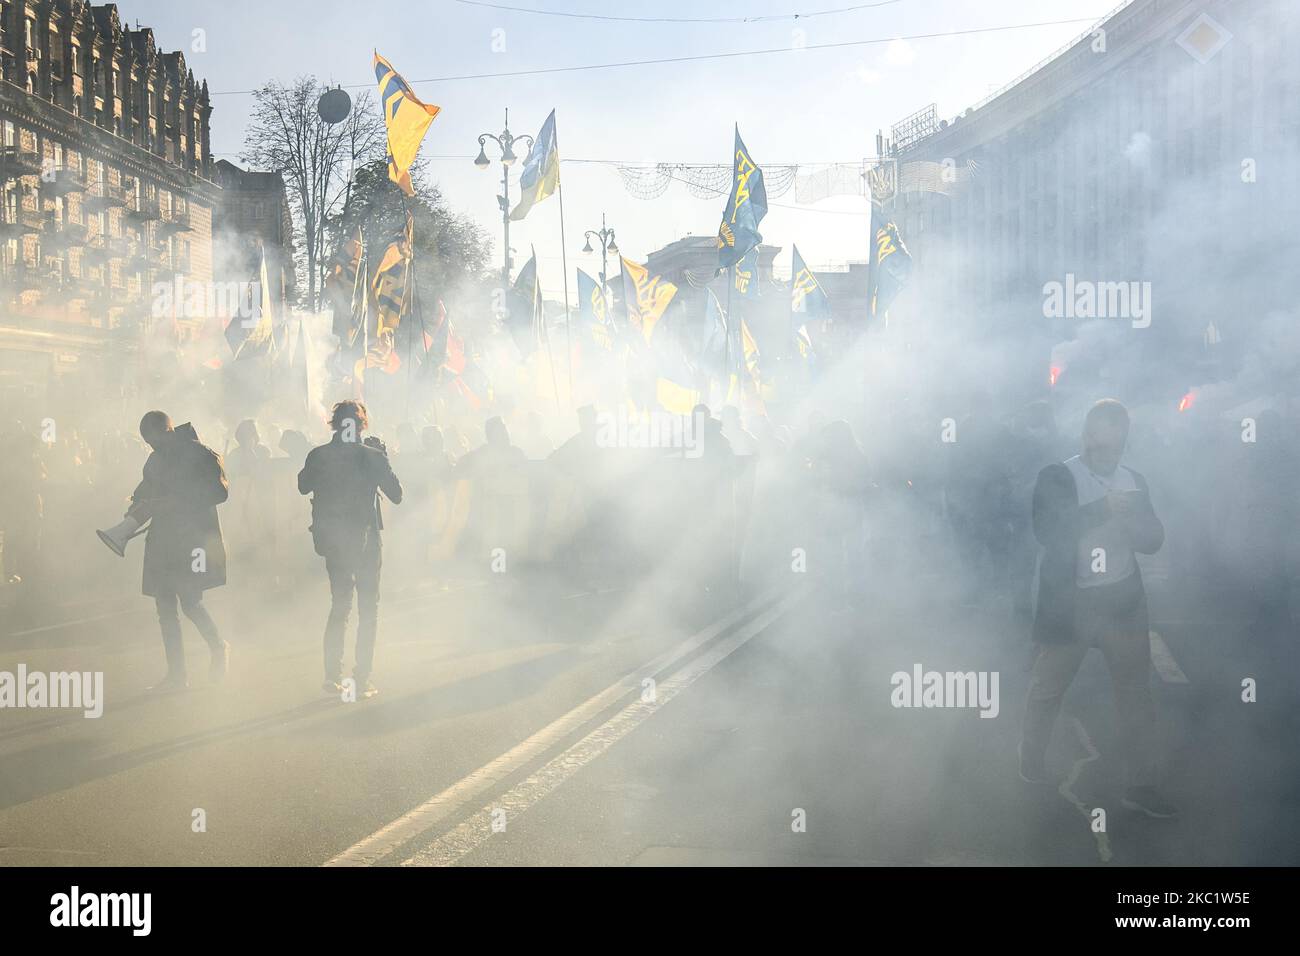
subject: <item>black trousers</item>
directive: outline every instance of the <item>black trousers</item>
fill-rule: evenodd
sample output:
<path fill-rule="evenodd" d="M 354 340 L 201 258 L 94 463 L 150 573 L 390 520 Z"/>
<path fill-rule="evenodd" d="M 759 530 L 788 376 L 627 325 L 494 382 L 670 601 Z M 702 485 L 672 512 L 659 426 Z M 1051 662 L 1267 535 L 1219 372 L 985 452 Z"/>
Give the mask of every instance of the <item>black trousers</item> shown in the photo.
<path fill-rule="evenodd" d="M 349 619 L 355 593 L 358 615 L 358 623 L 353 676 L 359 685 L 368 680 L 372 672 L 378 617 L 380 571 L 382 563 L 382 550 L 378 533 L 370 533 L 359 548 L 333 551 L 325 556 L 331 591 L 331 607 L 325 628 L 323 645 L 325 678 L 337 682 L 342 675 L 345 630 Z"/>
<path fill-rule="evenodd" d="M 182 634 L 178 608 L 196 627 L 212 651 L 220 650 L 223 645 L 216 625 L 203 603 L 203 592 L 196 589 L 195 590 L 172 591 L 156 595 L 155 600 L 164 646 L 169 676 L 182 679 L 186 674 L 186 668 Z"/>

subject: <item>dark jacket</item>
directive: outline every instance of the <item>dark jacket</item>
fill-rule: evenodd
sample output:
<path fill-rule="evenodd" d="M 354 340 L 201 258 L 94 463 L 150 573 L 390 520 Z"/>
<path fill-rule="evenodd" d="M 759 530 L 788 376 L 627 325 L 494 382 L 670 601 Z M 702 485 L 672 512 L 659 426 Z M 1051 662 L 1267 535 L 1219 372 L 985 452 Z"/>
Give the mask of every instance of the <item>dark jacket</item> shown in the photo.
<path fill-rule="evenodd" d="M 192 426 L 187 423 L 176 428 L 151 454 L 144 465 L 142 480 L 134 492 L 128 514 L 140 521 L 150 520 L 145 547 L 142 590 L 148 596 L 210 589 L 226 584 L 226 555 L 216 506 L 227 500 L 229 488 L 220 454 L 200 442 Z"/>
<path fill-rule="evenodd" d="M 1033 496 L 1033 528 L 1035 536 L 1044 549 L 1039 569 L 1038 597 L 1033 625 L 1033 640 L 1042 643 L 1069 643 L 1075 640 L 1075 608 L 1077 593 L 1077 565 L 1079 541 L 1085 531 L 1105 523 L 1110 515 L 1105 498 L 1080 507 L 1074 476 L 1065 464 L 1052 464 L 1040 470 Z M 1134 551 L 1145 554 L 1155 553 L 1163 544 L 1164 530 L 1151 505 L 1147 482 L 1140 473 L 1128 468 L 1141 495 L 1130 530 Z M 1141 588 L 1140 570 L 1135 567 L 1134 572 L 1139 593 Z"/>
<path fill-rule="evenodd" d="M 309 453 L 298 477 L 299 493 L 312 495 L 312 532 L 317 554 L 326 555 L 340 551 L 359 550 L 370 535 L 375 534 L 383 527 L 377 491 L 382 491 L 394 504 L 400 504 L 403 496 L 402 485 L 392 470 L 385 450 L 358 442 L 344 442 L 337 432 L 329 443 L 315 448 Z"/>

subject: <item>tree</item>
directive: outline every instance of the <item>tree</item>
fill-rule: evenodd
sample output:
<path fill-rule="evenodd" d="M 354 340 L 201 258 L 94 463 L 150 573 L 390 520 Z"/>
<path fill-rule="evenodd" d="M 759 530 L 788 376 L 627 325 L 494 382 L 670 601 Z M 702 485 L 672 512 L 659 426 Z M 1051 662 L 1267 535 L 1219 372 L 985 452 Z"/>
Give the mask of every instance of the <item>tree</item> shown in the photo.
<path fill-rule="evenodd" d="M 308 281 L 302 305 L 314 311 L 320 307 L 320 295 L 327 262 L 327 225 L 345 215 L 354 168 L 386 156 L 386 129 L 369 91 L 356 98 L 350 115 L 341 123 L 330 125 L 320 118 L 316 105 L 327 88 L 311 76 L 302 76 L 286 87 L 272 81 L 254 92 L 254 106 L 240 159 L 254 169 L 280 172 L 285 177 L 290 204 L 304 238 L 300 251 Z"/>
<path fill-rule="evenodd" d="M 347 207 L 332 223 L 333 249 L 362 229 L 369 263 L 378 263 L 385 249 L 404 229 L 408 207 L 414 218 L 414 248 L 415 278 L 425 316 L 431 319 L 439 298 L 455 311 L 459 326 L 467 331 L 485 331 L 478 319 L 489 314 L 487 286 L 495 284 L 486 273 L 492 245 L 484 230 L 468 216 L 452 211 L 436 185 L 427 184 L 419 161 L 412 170 L 416 196 L 409 200 L 389 179 L 386 161 L 381 159 L 358 168 Z"/>

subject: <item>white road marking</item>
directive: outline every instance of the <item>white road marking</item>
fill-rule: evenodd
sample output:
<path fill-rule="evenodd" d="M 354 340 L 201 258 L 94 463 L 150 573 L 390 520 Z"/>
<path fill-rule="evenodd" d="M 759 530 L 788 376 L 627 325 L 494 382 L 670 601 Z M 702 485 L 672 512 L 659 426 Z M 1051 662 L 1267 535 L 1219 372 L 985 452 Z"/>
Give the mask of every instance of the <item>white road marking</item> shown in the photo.
<path fill-rule="evenodd" d="M 1151 659 L 1162 680 L 1169 684 L 1189 684 L 1189 680 L 1178 664 L 1169 648 L 1158 632 L 1150 631 Z"/>
<path fill-rule="evenodd" d="M 630 673 L 555 720 L 510 750 L 329 860 L 323 866 L 372 866 L 399 846 L 464 808 L 485 793 L 633 691 L 640 691 L 642 679 L 657 674 L 713 639 L 767 601 L 763 596 L 735 610 L 647 664 Z"/>
<path fill-rule="evenodd" d="M 1085 806 L 1072 789 L 1086 764 L 1098 760 L 1100 755 L 1081 722 L 1076 718 L 1071 718 L 1072 724 L 1080 741 L 1086 751 L 1086 756 L 1076 760 L 1068 776 L 1058 787 L 1058 792 L 1082 814 L 1089 828 L 1096 840 L 1098 856 L 1104 864 L 1110 862 L 1112 854 L 1107 833 L 1092 831 L 1092 809 Z"/>
<path fill-rule="evenodd" d="M 469 818 L 402 863 L 403 866 L 451 866 L 491 838 L 494 814 L 504 810 L 506 823 L 516 818 L 556 789 L 586 765 L 601 755 L 715 666 L 785 613 L 807 593 L 801 589 L 783 599 L 734 634 L 720 641 L 693 661 L 657 685 L 653 701 L 636 700 L 509 791 L 478 810 Z"/>

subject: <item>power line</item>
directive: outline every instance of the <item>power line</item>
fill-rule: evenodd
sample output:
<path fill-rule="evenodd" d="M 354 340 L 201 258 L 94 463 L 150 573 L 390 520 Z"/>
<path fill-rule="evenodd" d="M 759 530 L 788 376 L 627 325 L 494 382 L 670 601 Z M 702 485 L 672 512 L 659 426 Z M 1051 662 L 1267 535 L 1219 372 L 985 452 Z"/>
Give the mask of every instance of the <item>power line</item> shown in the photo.
<path fill-rule="evenodd" d="M 902 0 L 883 0 L 834 9 L 797 13 L 734 17 L 677 18 L 671 17 L 630 17 L 560 11 L 549 11 L 474 0 L 454 0 L 460 4 L 519 13 L 579 19 L 620 22 L 655 23 L 698 24 L 753 23 L 806 19 L 852 12 L 895 4 Z"/>
<path fill-rule="evenodd" d="M 896 40 L 914 41 L 1085 23 L 1096 23 L 1096 17 L 1087 17 L 969 29 L 808 45 L 800 48 L 789 47 L 625 61 L 491 73 L 467 74 L 425 78 L 407 81 L 412 84 L 418 84 L 518 77 L 678 63 L 778 54 L 800 53 L 808 51 L 865 46 L 892 42 Z M 250 95 L 258 90 L 212 91 L 209 96 Z M 346 89 L 370 89 L 373 83 L 347 84 Z"/>

